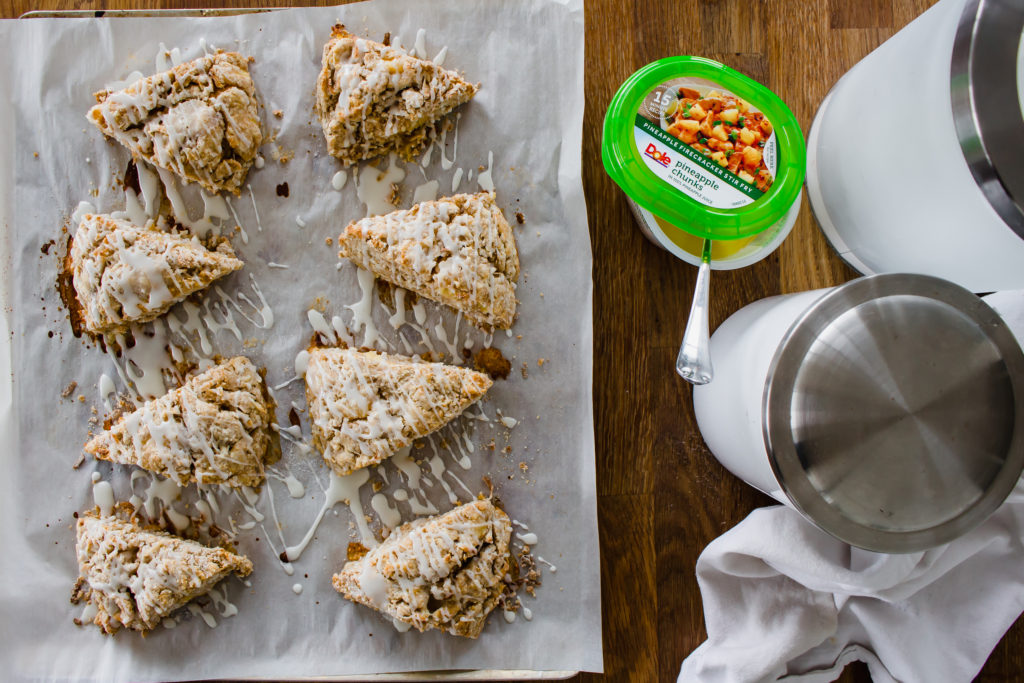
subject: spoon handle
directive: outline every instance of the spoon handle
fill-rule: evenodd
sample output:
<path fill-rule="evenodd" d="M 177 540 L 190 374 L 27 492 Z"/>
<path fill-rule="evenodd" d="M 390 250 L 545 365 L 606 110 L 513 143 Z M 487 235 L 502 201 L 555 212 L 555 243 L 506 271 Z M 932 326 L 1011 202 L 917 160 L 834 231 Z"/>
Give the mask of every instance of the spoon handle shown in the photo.
<path fill-rule="evenodd" d="M 701 385 L 711 382 L 713 377 L 713 369 L 710 355 L 709 340 L 709 296 L 711 240 L 704 239 L 702 261 L 699 271 L 688 320 L 676 362 L 676 370 L 681 377 L 692 384 Z"/>

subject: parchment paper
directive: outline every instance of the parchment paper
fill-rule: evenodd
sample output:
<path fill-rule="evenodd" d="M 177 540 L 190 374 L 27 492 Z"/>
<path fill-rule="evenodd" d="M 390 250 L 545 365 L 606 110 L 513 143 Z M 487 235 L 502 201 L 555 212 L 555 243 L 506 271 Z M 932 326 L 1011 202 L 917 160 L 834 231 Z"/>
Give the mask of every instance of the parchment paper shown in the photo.
<path fill-rule="evenodd" d="M 579 169 L 583 100 L 583 10 L 579 0 L 532 0 L 516 3 L 398 1 L 215 18 L 19 20 L 0 25 L 5 65 L 0 75 L 0 212 L 3 250 L 0 370 L 5 381 L 0 392 L 0 606 L 0 653 L 5 679 L 135 681 L 219 678 L 278 678 L 442 669 L 601 670 L 600 597 L 591 398 L 591 255 Z M 73 470 L 95 409 L 106 412 L 97 384 L 104 373 L 124 389 L 109 355 L 73 336 L 55 289 L 57 256 L 71 212 L 83 198 L 105 212 L 125 208 L 120 182 L 130 155 L 84 121 L 94 91 L 136 69 L 151 74 L 161 42 L 194 59 L 206 44 L 254 56 L 251 72 L 262 99 L 264 125 L 276 136 L 262 148 L 266 166 L 249 174 L 250 190 L 231 202 L 250 240 L 231 239 L 247 266 L 221 283 L 236 303 L 254 278 L 275 313 L 273 327 L 264 330 L 236 316 L 242 340 L 222 329 L 210 338 L 216 354 L 244 353 L 268 370 L 268 384 L 276 386 L 294 377 L 294 358 L 311 337 L 306 311 L 315 306 L 349 324 L 360 291 L 352 264 L 339 264 L 333 239 L 347 222 L 366 214 L 351 179 L 339 193 L 330 184 L 340 165 L 330 157 L 311 111 L 322 46 L 336 21 L 377 40 L 386 32 L 409 48 L 422 27 L 429 57 L 447 46 L 446 67 L 459 69 L 483 87 L 458 120 L 458 150 L 450 132 L 446 153 L 455 165 L 443 170 L 438 149 L 425 170 L 408 163 L 399 204 L 410 206 L 414 188 L 430 177 L 448 194 L 457 168 L 465 172 L 460 191 L 476 191 L 479 169 L 493 152 L 493 178 L 499 204 L 515 227 L 524 273 L 519 286 L 519 317 L 511 336 L 497 333 L 492 343 L 514 360 L 511 378 L 496 383 L 482 409 L 493 419 L 498 409 L 519 421 L 514 429 L 463 417 L 454 428 L 474 443 L 470 470 L 461 469 L 435 436 L 445 464 L 474 492 L 487 492 L 480 478 L 488 473 L 505 508 L 540 537 L 535 552 L 557 566 L 557 574 L 545 567 L 536 599 L 521 595 L 534 618 L 507 623 L 497 612 L 477 642 L 436 633 L 399 633 L 380 614 L 342 599 L 329 585 L 355 535 L 350 508 L 339 503 L 325 518 L 314 541 L 288 577 L 275 555 L 283 547 L 271 521 L 238 533 L 237 544 L 256 564 L 248 587 L 233 577 L 226 586 L 238 616 L 224 618 L 213 605 L 204 608 L 220 622 L 212 630 L 199 618 L 182 618 L 176 628 L 104 637 L 96 627 L 72 624 L 82 609 L 67 602 L 77 572 L 72 514 L 92 507 L 91 476 L 97 471 L 123 501 L 133 494 L 129 468 L 91 461 Z M 307 485 L 303 499 L 292 499 L 281 481 L 268 480 L 255 507 L 267 514 L 271 490 L 285 541 L 297 544 L 322 504 L 327 471 L 316 451 L 306 456 L 286 441 L 279 473 L 291 471 Z M 277 422 L 287 426 L 290 403 L 306 407 L 300 380 L 277 391 Z M 220 493 L 222 526 L 252 520 L 231 497 Z M 453 312 L 427 301 L 429 328 L 440 322 L 451 339 L 456 321 Z M 479 350 L 488 339 L 462 322 L 456 339 Z M 386 310 L 374 297 L 374 318 L 385 337 L 396 343 Z M 373 479 L 387 481 L 386 492 L 405 482 L 389 463 Z M 452 507 L 436 481 L 426 492 L 442 511 Z M 374 530 L 382 524 L 369 505 L 370 485 L 361 496 Z M 450 476 L 441 475 L 463 502 L 470 497 Z M 192 218 L 202 211 L 191 189 Z M 413 517 L 407 504 L 398 504 L 404 520 Z M 66 399 L 60 394 L 72 381 L 78 386 Z M 308 442 L 309 424 L 302 412 L 302 430 Z M 275 192 L 286 181 L 288 197 Z"/>

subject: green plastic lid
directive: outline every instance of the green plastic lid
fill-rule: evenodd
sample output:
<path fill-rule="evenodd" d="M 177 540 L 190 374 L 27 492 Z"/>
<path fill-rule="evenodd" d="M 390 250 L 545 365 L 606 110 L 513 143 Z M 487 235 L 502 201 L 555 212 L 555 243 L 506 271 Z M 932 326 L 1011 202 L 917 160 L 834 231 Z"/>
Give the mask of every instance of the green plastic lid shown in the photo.
<path fill-rule="evenodd" d="M 805 176 L 806 152 L 803 135 L 796 118 L 781 99 L 765 87 L 734 70 L 704 57 L 680 56 L 655 61 L 633 74 L 618 90 L 607 111 L 603 128 L 602 161 L 608 174 L 634 202 L 665 221 L 696 236 L 718 240 L 733 240 L 753 236 L 779 222 L 798 199 Z"/>

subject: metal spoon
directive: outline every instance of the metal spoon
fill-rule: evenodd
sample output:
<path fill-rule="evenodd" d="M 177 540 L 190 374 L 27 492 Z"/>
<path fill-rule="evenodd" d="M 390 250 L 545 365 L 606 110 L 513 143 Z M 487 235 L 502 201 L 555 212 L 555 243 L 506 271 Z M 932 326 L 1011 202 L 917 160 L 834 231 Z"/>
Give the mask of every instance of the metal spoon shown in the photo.
<path fill-rule="evenodd" d="M 681 377 L 692 384 L 701 385 L 711 382 L 713 377 L 713 369 L 710 356 L 709 339 L 709 287 L 712 240 L 704 239 L 702 251 L 702 261 L 699 271 L 688 320 L 676 362 L 676 370 Z"/>

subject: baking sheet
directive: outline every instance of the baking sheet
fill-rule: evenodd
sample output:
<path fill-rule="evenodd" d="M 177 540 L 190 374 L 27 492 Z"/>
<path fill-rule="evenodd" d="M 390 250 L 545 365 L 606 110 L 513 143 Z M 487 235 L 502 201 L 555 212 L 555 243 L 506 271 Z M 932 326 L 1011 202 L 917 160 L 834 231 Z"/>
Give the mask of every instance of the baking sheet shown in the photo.
<path fill-rule="evenodd" d="M 538 0 L 511 5 L 448 1 L 423 6 L 416 2 L 372 3 L 221 18 L 31 20 L 0 25 L 7 62 L 19 68 L 0 77 L 9 98 L 0 108 L 0 215 L 3 221 L 3 338 L 12 342 L 0 351 L 0 366 L 10 363 L 12 384 L 0 391 L 2 440 L 0 492 L 1 658 L 15 679 L 170 680 L 214 678 L 286 678 L 443 669 L 601 670 L 600 610 L 591 403 L 591 258 L 580 175 L 583 31 L 581 2 Z M 306 485 L 303 498 L 291 498 L 283 482 L 270 478 L 252 508 L 268 517 L 259 526 L 240 528 L 255 521 L 239 500 L 219 492 L 218 525 L 237 528 L 237 544 L 256 564 L 248 585 L 229 579 L 226 597 L 239 613 L 226 618 L 215 603 L 203 608 L 218 624 L 212 629 L 196 614 L 144 638 L 128 632 L 110 638 L 71 622 L 81 612 L 66 601 L 76 574 L 72 513 L 91 507 L 93 472 L 112 485 L 118 498 L 144 494 L 148 479 L 132 483 L 128 470 L 89 460 L 72 470 L 93 417 L 106 411 L 100 387 L 104 374 L 125 389 L 112 357 L 72 336 L 53 284 L 62 229 L 78 201 L 87 200 L 104 212 L 125 208 L 121 182 L 129 154 L 106 140 L 82 118 L 96 89 L 135 70 L 150 74 L 162 43 L 192 59 L 206 47 L 233 48 L 256 58 L 250 69 L 264 105 L 261 116 L 274 139 L 263 146 L 264 168 L 251 171 L 245 193 L 230 203 L 249 240 L 231 237 L 247 268 L 225 280 L 213 302 L 232 312 L 240 339 L 230 329 L 208 330 L 210 353 L 190 334 L 199 356 L 245 354 L 268 368 L 268 385 L 279 386 L 295 376 L 294 359 L 313 334 L 306 313 L 312 307 L 349 325 L 362 295 L 353 266 L 338 263 L 335 246 L 324 243 L 365 211 L 351 174 L 340 192 L 331 186 L 339 165 L 325 154 L 322 136 L 310 113 L 321 46 L 338 20 L 354 32 L 413 46 L 422 28 L 427 57 L 448 47 L 444 64 L 483 84 L 478 96 L 462 110 L 443 152 L 435 147 L 429 165 L 405 164 L 399 205 L 410 206 L 415 188 L 433 178 L 447 194 L 461 168 L 461 191 L 478 190 L 478 177 L 493 158 L 491 175 L 506 217 L 524 216 L 516 231 L 524 274 L 517 293 L 521 303 L 513 335 L 490 338 L 428 301 L 425 329 L 437 350 L 481 349 L 489 341 L 513 361 L 513 374 L 493 388 L 482 408 L 491 421 L 464 418 L 412 455 L 424 459 L 425 496 L 442 511 L 451 507 L 445 484 L 462 501 L 486 489 L 481 477 L 488 474 L 508 512 L 539 538 L 534 553 L 547 559 L 537 597 L 520 596 L 533 617 L 508 623 L 496 612 L 478 642 L 432 633 L 399 633 L 381 615 L 343 600 L 330 587 L 330 576 L 343 565 L 347 543 L 360 537 L 349 506 L 335 505 L 289 577 L 276 557 L 283 543 L 297 544 L 323 504 L 327 467 L 286 440 L 279 475 L 292 474 Z M 287 426 L 291 402 L 304 409 L 301 381 L 277 389 L 278 423 Z M 403 351 L 385 307 L 373 296 L 374 322 L 393 350 Z M 391 462 L 372 475 L 386 495 L 408 484 Z M 369 483 L 359 491 L 372 528 L 381 528 Z M 256 285 L 274 314 L 273 326 L 264 326 Z M 197 193 L 185 191 L 193 219 L 203 212 Z M 141 365 L 160 337 L 132 350 Z M 188 492 L 171 507 L 193 515 Z M 413 516 L 408 505 L 389 497 L 405 520 Z M 511 430 L 495 419 L 498 410 L 517 422 Z M 439 457 L 447 473 L 432 473 L 428 460 Z M 406 326 L 401 331 L 415 344 L 419 335 Z M 269 512 L 272 492 L 280 533 Z M 78 387 L 65 399 L 60 394 L 73 381 Z M 308 441 L 309 425 L 302 413 L 303 440 Z M 188 323 L 181 306 L 170 314 Z M 287 181 L 288 197 L 276 192 Z"/>

